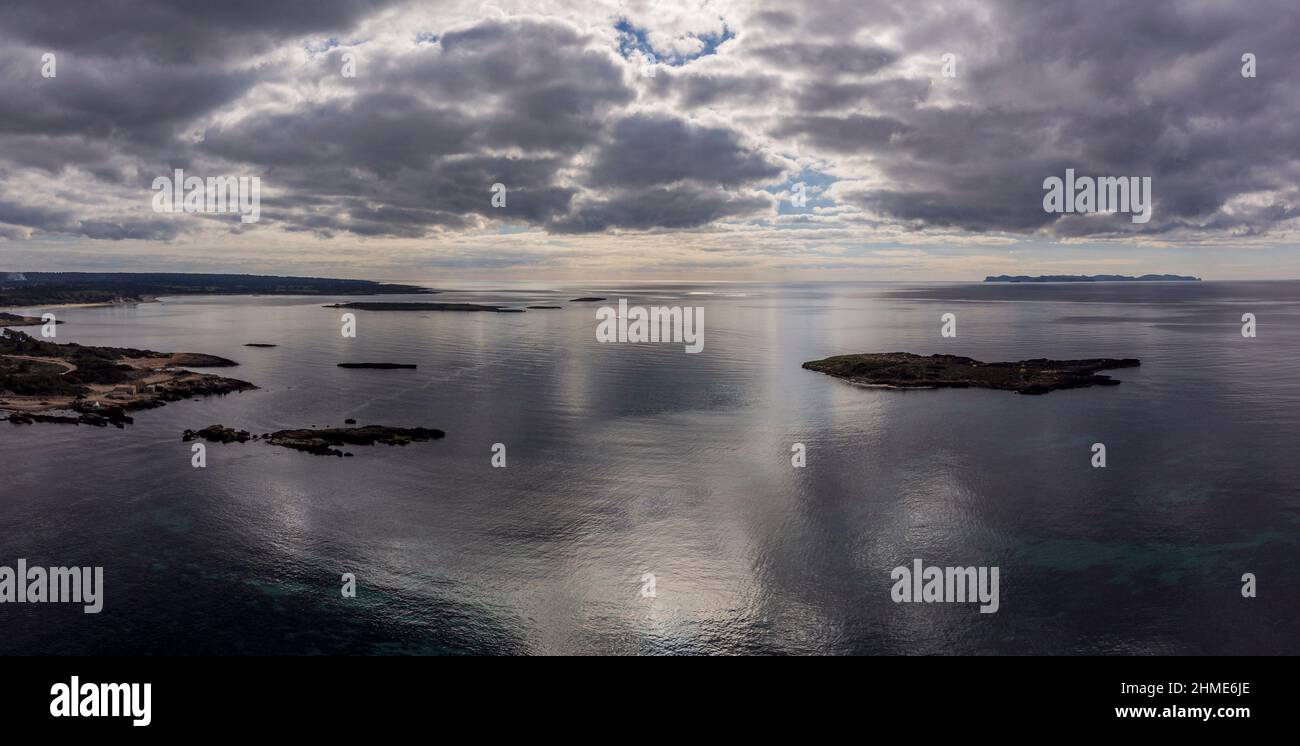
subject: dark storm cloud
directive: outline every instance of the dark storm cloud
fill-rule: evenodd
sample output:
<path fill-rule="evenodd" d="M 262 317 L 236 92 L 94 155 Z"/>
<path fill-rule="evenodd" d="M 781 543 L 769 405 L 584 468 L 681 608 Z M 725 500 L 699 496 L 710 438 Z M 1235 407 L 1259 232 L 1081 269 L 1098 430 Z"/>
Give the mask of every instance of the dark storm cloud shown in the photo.
<path fill-rule="evenodd" d="M 589 184 L 600 187 L 632 186 L 637 187 L 664 185 L 684 180 L 711 183 L 729 187 L 776 178 L 781 172 L 781 167 L 743 145 L 732 130 L 699 126 L 677 118 L 641 115 L 633 115 L 614 124 L 609 141 L 603 144 L 591 168 Z"/>
<path fill-rule="evenodd" d="M 634 115 L 623 118 L 612 126 L 609 138 L 600 145 L 582 182 L 598 189 L 602 196 L 579 200 L 571 214 L 555 218 L 546 227 L 555 232 L 589 233 L 613 228 L 637 230 L 658 228 L 692 229 L 720 220 L 751 215 L 772 208 L 773 199 L 739 189 L 749 184 L 771 182 L 781 176 L 782 166 L 742 143 L 733 130 L 696 125 L 676 117 Z"/>
<path fill-rule="evenodd" d="M 451 108 L 440 108 L 395 91 L 366 91 L 353 98 L 331 101 L 286 112 L 251 116 L 231 125 L 208 128 L 200 150 L 226 158 L 270 168 L 306 169 L 331 168 L 360 169 L 380 177 L 388 177 L 405 168 L 421 168 L 443 156 L 464 152 L 477 129 L 474 119 Z"/>
<path fill-rule="evenodd" d="M 694 74 L 661 68 L 649 83 L 656 96 L 666 97 L 675 95 L 680 97 L 681 104 L 690 109 L 740 103 L 758 105 L 771 98 L 773 91 L 780 91 L 781 81 L 776 75 L 746 75 Z"/>
<path fill-rule="evenodd" d="M 1257 236 L 1298 217 L 1300 100 L 1292 73 L 1300 67 L 1300 17 L 1290 0 L 1265 0 L 1247 5 L 1105 0 L 1083 3 L 868 0 L 822 0 L 795 8 L 775 2 L 721 19 L 737 38 L 700 59 L 641 79 L 617 51 L 612 18 L 590 16 L 588 25 L 534 16 L 505 16 L 409 30 L 437 40 L 417 45 L 364 37 L 394 3 L 333 0 L 309 2 L 46 2 L 9 0 L 0 19 L 0 236 L 51 233 L 110 239 L 165 238 L 222 223 L 148 213 L 149 183 L 172 169 L 263 177 L 263 224 L 294 233 L 412 237 L 505 223 L 569 232 L 700 228 L 718 221 L 772 216 L 775 201 L 760 190 L 784 183 L 792 157 L 837 180 L 825 199 L 864 209 L 851 224 L 1075 236 L 1222 232 Z M 1156 208 L 1151 222 L 1055 215 L 1042 211 L 1042 180 L 1068 168 L 1082 175 L 1152 176 Z M 359 57 L 359 76 L 345 80 L 338 42 Z M 40 53 L 58 53 L 58 78 L 40 78 Z M 1241 77 L 1241 54 L 1257 54 L 1259 77 Z M 957 78 L 940 76 L 941 55 L 957 54 Z M 508 189 L 505 208 L 492 207 L 490 187 L 499 182 Z"/>
<path fill-rule="evenodd" d="M 751 19 L 752 22 L 763 27 L 776 30 L 787 29 L 796 25 L 798 21 L 797 17 L 788 11 L 766 10 L 756 13 Z"/>
<path fill-rule="evenodd" d="M 726 190 L 779 175 L 780 167 L 740 144 L 737 134 L 724 128 L 698 126 L 675 118 L 634 116 L 611 120 L 612 112 L 634 100 L 615 57 L 591 47 L 588 39 L 565 24 L 510 20 L 485 22 L 443 36 L 439 43 L 401 57 L 362 57 L 357 95 L 244 116 L 230 123 L 208 126 L 201 141 L 186 150 L 188 157 L 235 164 L 261 176 L 283 194 L 265 198 L 264 221 L 294 231 L 416 237 L 441 229 L 462 229 L 474 225 L 473 217 L 580 231 L 594 230 L 591 226 L 633 228 L 692 227 L 768 205 L 767 201 Z M 579 152 L 594 147 L 593 161 L 576 187 L 559 179 Z M 319 75 L 335 75 L 341 61 L 336 50 L 317 61 Z M 578 188 L 594 188 L 606 193 L 586 200 L 579 213 L 570 214 Z M 490 187 L 499 183 L 506 187 L 506 206 L 492 205 Z"/>
<path fill-rule="evenodd" d="M 603 231 L 613 228 L 640 230 L 659 228 L 670 229 L 688 229 L 701 227 L 718 220 L 751 214 L 772 208 L 772 199 L 749 194 L 737 194 L 687 183 L 670 188 L 653 187 L 638 189 L 621 190 L 611 197 L 581 204 L 571 213 L 547 225 L 550 230 L 561 233 L 586 233 Z"/>
<path fill-rule="evenodd" d="M 1009 2 L 980 4 L 985 22 L 959 5 L 952 12 L 970 23 L 944 23 L 911 3 L 819 4 L 800 19 L 804 29 L 827 53 L 844 49 L 843 36 L 897 22 L 902 27 L 900 50 L 933 61 L 930 76 L 956 102 L 935 107 L 933 90 L 924 95 L 898 78 L 882 78 L 899 86 L 892 97 L 869 95 L 854 83 L 830 83 L 813 74 L 793 97 L 798 106 L 771 128 L 776 135 L 795 137 L 824 153 L 869 157 L 891 186 L 849 194 L 848 201 L 916 225 L 1017 232 L 1045 229 L 1060 235 L 1167 231 L 1175 228 L 1259 232 L 1296 212 L 1295 165 L 1300 156 L 1300 138 L 1290 124 L 1300 115 L 1300 104 L 1290 72 L 1300 66 L 1300 47 L 1294 43 L 1300 20 L 1292 2 L 1267 2 L 1248 5 L 1198 5 L 1169 1 L 1136 3 L 1105 1 L 1090 3 Z M 1042 212 L 1042 180 L 1070 168 L 1084 175 L 1153 176 L 1156 218 L 1140 228 L 1122 220 L 1059 217 Z M 1240 195 L 1281 192 L 1272 208 L 1224 211 L 1229 201 Z M 870 113 L 811 115 L 833 106 L 838 95 L 859 96 Z M 958 54 L 958 78 L 940 79 L 940 56 L 948 50 Z M 1248 51 L 1258 56 L 1259 78 L 1243 78 L 1241 56 Z M 819 34 L 836 38 L 818 43 Z"/>
<path fill-rule="evenodd" d="M 891 118 L 859 115 L 841 116 L 799 116 L 786 119 L 772 132 L 779 136 L 795 136 L 805 139 L 818 148 L 833 152 L 850 153 L 879 150 L 888 146 L 894 135 L 905 131 L 907 127 L 904 123 Z"/>
<path fill-rule="evenodd" d="M 911 108 L 926 100 L 930 87 L 928 81 L 896 79 L 876 82 L 854 83 L 837 83 L 821 80 L 811 81 L 796 91 L 796 110 L 811 113 L 820 113 L 828 110 L 856 108 L 865 105 L 884 110 L 895 110 Z"/>
<path fill-rule="evenodd" d="M 462 228 L 472 224 L 467 215 L 540 225 L 565 213 L 576 190 L 557 181 L 569 157 L 601 138 L 607 111 L 633 99 L 613 56 L 590 52 L 583 38 L 569 26 L 525 21 L 484 22 L 470 29 L 445 35 L 440 44 L 399 59 L 363 59 L 367 76 L 355 97 L 297 107 L 293 111 L 247 117 L 233 124 L 209 129 L 199 152 L 265 168 L 267 180 L 300 195 L 311 195 L 312 210 L 299 218 L 286 199 L 267 215 L 271 220 L 324 233 L 348 231 L 365 235 L 418 236 L 438 228 Z M 506 187 L 506 206 L 492 206 L 490 187 L 499 183 Z M 335 70 L 337 61 L 330 56 L 321 69 Z"/>
<path fill-rule="evenodd" d="M 26 232 L 19 226 L 41 226 L 44 230 L 71 236 L 108 240 L 138 239 L 147 240 L 167 240 L 177 237 L 181 232 L 176 222 L 152 215 L 148 218 L 119 220 L 81 219 L 70 212 L 13 203 L 0 199 L 0 232 L 10 238 L 23 237 Z"/>
<path fill-rule="evenodd" d="M 68 232 L 91 239 L 120 240 L 132 239 L 141 240 L 169 240 L 179 235 L 180 231 L 176 222 L 163 219 L 152 219 L 148 220 L 113 221 L 101 220 L 80 220 L 77 228 Z"/>
<path fill-rule="evenodd" d="M 97 62 L 68 54 L 57 59 L 57 78 L 40 77 L 40 54 L 30 48 L 0 48 L 0 68 L 11 72 L 11 76 L 1 84 L 4 96 L 0 96 L 0 133 L 38 134 L 48 136 L 79 135 L 94 138 L 120 138 L 155 141 L 172 136 L 173 126 L 233 101 L 255 81 L 251 74 L 196 65 L 158 66 L 139 61 Z"/>
<path fill-rule="evenodd" d="M 115 58 L 141 57 L 167 63 L 182 63 L 231 57 L 264 51 L 282 40 L 306 34 L 348 30 L 368 14 L 394 4 L 393 0 L 291 0 L 287 2 L 260 0 L 60 0 L 4 0 L 2 34 L 54 52 L 67 51 L 82 55 Z"/>
<path fill-rule="evenodd" d="M 867 74 L 876 72 L 894 62 L 897 56 L 893 51 L 869 44 L 841 44 L 787 43 L 756 48 L 752 54 L 774 65 L 814 70 L 820 73 L 841 74 Z"/>
<path fill-rule="evenodd" d="M 156 64 L 140 59 L 105 61 L 65 52 L 56 54 L 56 78 L 41 77 L 41 51 L 33 47 L 8 44 L 0 46 L 0 166 L 27 167 L 54 174 L 72 170 L 108 185 L 130 183 L 146 187 L 153 174 L 169 171 L 171 160 L 189 150 L 189 143 L 179 141 L 190 122 L 238 99 L 257 79 L 251 72 L 192 64 Z M 63 230 L 60 223 L 30 225 L 49 231 Z"/>
<path fill-rule="evenodd" d="M 0 150 L 0 162 L 58 173 L 69 168 L 117 182 L 132 178 L 145 201 L 153 175 L 170 175 L 172 167 L 259 175 L 269 188 L 263 221 L 287 230 L 409 237 L 475 225 L 473 216 L 536 225 L 564 216 L 577 189 L 558 180 L 572 157 L 605 136 L 607 112 L 634 99 L 617 59 L 566 24 L 524 20 L 489 21 L 444 35 L 438 45 L 424 45 L 415 53 L 369 56 L 361 50 L 362 77 L 347 82 L 357 88 L 356 95 L 293 106 L 256 109 L 228 121 L 206 122 L 198 139 L 185 132 L 201 114 L 216 112 L 254 84 L 285 73 L 276 70 L 235 73 L 202 66 L 157 66 L 140 58 L 93 68 L 62 61 L 57 79 L 36 76 L 38 56 L 28 50 L 12 63 L 32 70 L 11 80 L 6 121 L 0 125 L 0 142 L 23 142 L 26 147 Z M 43 231 L 111 238 L 141 235 L 130 222 L 82 225 L 58 210 L 15 210 L 10 210 L 14 224 Z M 321 78 L 339 82 L 340 52 L 319 55 L 311 70 Z M 506 186 L 506 206 L 493 207 L 490 189 L 497 182 Z M 140 167 L 131 174 L 123 162 Z M 164 232 L 176 233 L 176 220 Z"/>
<path fill-rule="evenodd" d="M 92 172 L 99 178 L 109 181 L 121 181 L 124 175 L 114 163 L 118 150 L 112 143 L 75 136 L 52 137 L 34 133 L 27 135 L 0 135 L 0 142 L 3 146 L 0 157 L 12 166 L 37 169 L 52 174 L 58 173 L 71 163 Z"/>
<path fill-rule="evenodd" d="M 575 190 L 553 183 L 559 160 L 485 156 L 425 161 L 387 175 L 368 174 L 353 167 L 326 165 L 269 170 L 265 179 L 286 190 L 290 196 L 264 200 L 263 219 L 283 224 L 290 229 L 306 228 L 321 233 L 353 232 L 366 235 L 420 236 L 437 229 L 457 229 L 472 226 L 472 216 L 538 224 L 566 211 Z M 500 209 L 491 205 L 491 187 L 498 182 L 506 187 L 506 205 Z"/>
<path fill-rule="evenodd" d="M 15 203 L 0 200 L 0 222 L 17 226 L 34 225 L 45 225 L 45 224 L 65 226 L 72 224 L 69 217 L 57 211 L 42 207 Z"/>
<path fill-rule="evenodd" d="M 475 127 L 481 131 L 482 141 L 496 147 L 573 151 L 591 143 L 600 133 L 606 114 L 611 108 L 631 102 L 634 96 L 612 54 L 589 47 L 589 39 L 566 24 L 528 20 L 485 21 L 468 29 L 443 34 L 437 46 L 430 45 L 423 54 L 376 60 L 380 70 L 361 84 L 370 87 L 377 84 L 396 95 L 415 96 L 432 107 L 463 107 L 473 110 Z"/>

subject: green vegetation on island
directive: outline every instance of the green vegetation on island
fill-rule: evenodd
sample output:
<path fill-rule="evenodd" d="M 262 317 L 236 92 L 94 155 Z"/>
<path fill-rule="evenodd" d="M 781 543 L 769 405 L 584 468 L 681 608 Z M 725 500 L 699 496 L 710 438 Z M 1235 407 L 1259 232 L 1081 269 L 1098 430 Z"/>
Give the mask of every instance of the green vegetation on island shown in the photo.
<path fill-rule="evenodd" d="M 163 406 L 167 403 L 197 396 L 218 395 L 257 388 L 244 381 L 180 369 L 186 367 L 231 367 L 238 363 L 216 356 L 194 353 L 164 353 L 131 348 L 99 347 L 48 342 L 14 330 L 2 329 L 0 333 L 0 411 L 10 412 L 10 424 L 31 424 L 35 422 L 74 422 L 97 425 L 113 424 L 119 427 L 132 421 L 126 412 Z M 56 410 L 76 411 L 81 417 L 63 418 L 45 413 Z"/>

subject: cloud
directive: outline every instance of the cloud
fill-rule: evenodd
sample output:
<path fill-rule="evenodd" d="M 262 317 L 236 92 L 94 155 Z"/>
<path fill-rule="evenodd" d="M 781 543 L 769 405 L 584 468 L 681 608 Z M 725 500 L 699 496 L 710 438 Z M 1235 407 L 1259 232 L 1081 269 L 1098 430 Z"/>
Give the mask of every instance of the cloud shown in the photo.
<path fill-rule="evenodd" d="M 195 0 L 76 0 L 54 3 L 41 0 L 5 0 L 4 34 L 50 51 L 117 59 L 141 58 L 163 63 L 187 63 L 254 54 L 288 39 L 309 33 L 346 32 L 364 18 L 393 4 L 392 0 L 315 0 L 290 7 L 262 0 L 228 0 L 218 3 Z"/>
<path fill-rule="evenodd" d="M 555 220 L 547 227 L 559 233 L 583 233 L 604 231 L 614 228 L 641 230 L 657 228 L 672 229 L 688 229 L 697 228 L 718 220 L 751 214 L 774 207 L 770 196 L 760 192 L 736 193 L 686 184 L 671 189 L 656 187 L 625 190 L 610 198 L 599 198 L 579 203 L 573 213 Z"/>
<path fill-rule="evenodd" d="M 601 145 L 589 174 L 588 183 L 595 187 L 637 187 L 665 185 L 685 180 L 731 187 L 774 179 L 782 173 L 779 164 L 744 146 L 735 132 L 724 128 L 700 126 L 675 117 L 640 115 L 624 117 L 613 125 L 610 139 Z"/>
<path fill-rule="evenodd" d="M 772 64 L 788 68 L 794 67 L 816 74 L 847 75 L 859 75 L 875 73 L 894 62 L 898 57 L 893 51 L 871 44 L 826 44 L 800 42 L 776 44 L 755 49 L 752 54 L 767 60 Z"/>
<path fill-rule="evenodd" d="M 1289 72 L 1300 66 L 1297 17 L 1286 0 L 1236 5 L 1102 0 L 1088 4 L 954 0 L 941 8 L 902 0 L 828 0 L 796 8 L 767 1 L 500 0 L 496 3 L 327 0 L 289 7 L 265 2 L 207 3 L 12 0 L 0 36 L 0 234 L 9 241 L 58 235 L 112 241 L 223 240 L 250 232 L 270 241 L 339 238 L 456 241 L 508 229 L 575 240 L 601 233 L 745 230 L 747 238 L 789 247 L 795 230 L 811 251 L 935 237 L 1195 241 L 1219 237 L 1289 239 L 1300 217 L 1300 139 L 1293 134 L 1300 107 Z M 148 210 L 149 183 L 175 167 L 191 173 L 254 175 L 263 178 L 263 220 L 256 227 L 192 215 L 157 215 Z M 1153 177 L 1154 218 L 1138 226 L 1122 216 L 1061 216 L 1042 211 L 1042 180 L 1070 168 L 1081 174 Z M 824 174 L 814 213 L 777 212 L 794 173 Z M 664 53 L 653 77 L 642 77 L 641 48 Z M 40 77 L 40 54 L 57 54 L 58 77 Z M 1258 77 L 1242 78 L 1241 55 L 1258 57 Z M 957 77 L 941 74 L 943 55 L 955 54 Z M 505 184 L 506 206 L 492 205 L 490 188 Z M 345 53 L 357 62 L 356 78 L 341 75 Z"/>

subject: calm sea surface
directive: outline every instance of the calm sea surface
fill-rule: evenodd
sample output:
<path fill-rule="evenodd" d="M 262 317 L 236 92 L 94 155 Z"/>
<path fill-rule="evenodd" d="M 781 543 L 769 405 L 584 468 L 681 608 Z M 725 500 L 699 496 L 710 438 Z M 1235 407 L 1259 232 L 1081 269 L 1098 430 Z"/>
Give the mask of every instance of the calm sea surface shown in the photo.
<path fill-rule="evenodd" d="M 321 305 L 354 298 L 202 297 L 127 307 L 60 310 L 59 341 L 212 353 L 238 360 L 242 367 L 215 372 L 254 382 L 261 391 L 179 403 L 144 413 L 125 431 L 68 426 L 0 427 L 0 564 L 102 565 L 106 584 L 104 612 L 86 616 L 77 605 L 0 604 L 0 653 L 881 653 L 885 654 L 1300 653 L 1300 282 L 1017 286 L 857 284 L 736 284 L 561 287 L 486 285 L 407 300 L 560 304 L 564 309 L 520 314 L 358 312 L 358 338 L 341 337 L 338 311 Z M 867 351 L 947 352 L 991 361 L 1037 357 L 1138 357 L 1142 367 L 1112 372 L 1123 384 L 1028 397 L 986 390 L 898 391 L 861 388 L 799 368 L 806 359 Z M 441 427 L 445 440 L 405 447 L 355 448 L 355 459 L 322 458 L 257 443 L 208 446 L 208 468 L 194 469 L 181 431 L 219 423 L 259 433 L 294 427 L 342 425 L 346 417 L 368 424 Z M 705 351 L 687 356 L 680 345 L 598 344 L 594 305 L 566 302 L 580 295 L 704 308 Z M 983 615 L 971 604 L 894 604 L 889 570 L 917 558 L 933 564 L 1000 567 L 1000 611 Z M 337 362 L 416 362 L 419 370 L 343 370 Z M 940 337 L 940 314 L 957 313 L 958 337 Z M 1258 317 L 1258 338 L 1241 337 L 1241 314 Z M 341 598 L 341 574 L 357 576 L 357 598 Z M 1257 575 L 1258 598 L 1241 597 L 1242 574 Z M 1089 466 L 1096 441 L 1107 445 L 1107 469 Z M 806 444 L 807 468 L 791 467 L 791 444 Z M 505 443 L 508 467 L 491 468 L 493 443 Z M 655 598 L 640 595 L 646 573 L 656 576 Z"/>

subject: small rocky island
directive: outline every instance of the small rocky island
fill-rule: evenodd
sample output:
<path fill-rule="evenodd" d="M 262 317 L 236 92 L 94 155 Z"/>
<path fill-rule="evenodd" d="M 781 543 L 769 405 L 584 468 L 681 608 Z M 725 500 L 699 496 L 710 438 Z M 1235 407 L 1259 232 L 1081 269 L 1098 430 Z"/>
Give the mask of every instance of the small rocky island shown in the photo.
<path fill-rule="evenodd" d="M 325 308 L 350 309 L 372 311 L 450 311 L 473 312 L 521 312 L 521 309 L 511 309 L 501 306 L 463 303 L 415 302 L 351 302 L 324 306 Z"/>
<path fill-rule="evenodd" d="M 405 428 L 382 426 L 369 426 L 342 428 L 283 430 L 267 434 L 255 435 L 218 424 L 198 430 L 185 430 L 182 441 L 204 440 L 216 443 L 245 443 L 251 441 L 259 441 L 316 455 L 344 457 L 353 457 L 352 453 L 339 450 L 341 446 L 370 446 L 376 444 L 403 446 L 416 442 L 425 442 L 445 437 L 445 431 L 429 428 Z"/>
<path fill-rule="evenodd" d="M 1171 274 L 1145 274 L 1140 276 L 1112 275 L 1050 275 L 1028 276 L 1022 275 L 1012 276 L 1008 275 L 986 276 L 984 283 L 1053 283 L 1076 282 L 1200 282 L 1202 278 Z"/>
<path fill-rule="evenodd" d="M 230 367 L 238 363 L 216 356 L 193 353 L 165 353 L 129 348 L 98 347 L 47 342 L 17 331 L 0 329 L 0 412 L 9 412 L 8 421 L 15 425 L 46 423 L 123 427 L 133 422 L 128 412 L 159 407 L 168 403 L 199 396 L 219 395 L 256 389 L 253 383 L 180 369 L 184 367 Z"/>
<path fill-rule="evenodd" d="M 0 312 L 0 326 L 10 327 L 23 326 L 43 326 L 45 322 L 41 317 L 26 316 L 4 312 Z M 63 321 L 55 321 L 56 324 L 63 324 Z"/>
<path fill-rule="evenodd" d="M 385 363 L 339 363 L 336 367 L 347 369 L 373 369 L 380 370 L 417 369 L 419 365 L 413 364 Z"/>
<path fill-rule="evenodd" d="M 1113 359 L 1053 360 L 1042 358 L 1010 362 L 986 363 L 966 357 L 950 355 L 924 356 L 903 352 L 842 355 L 803 363 L 803 368 L 823 373 L 862 385 L 895 388 L 991 388 L 1029 395 L 1045 394 L 1055 390 L 1101 385 L 1117 385 L 1121 382 L 1098 372 L 1102 370 L 1140 366 L 1138 359 Z"/>

